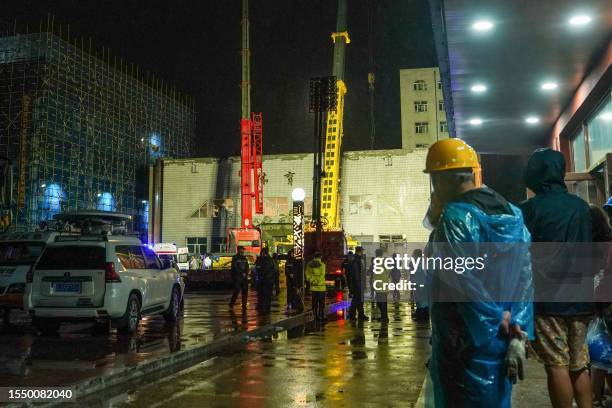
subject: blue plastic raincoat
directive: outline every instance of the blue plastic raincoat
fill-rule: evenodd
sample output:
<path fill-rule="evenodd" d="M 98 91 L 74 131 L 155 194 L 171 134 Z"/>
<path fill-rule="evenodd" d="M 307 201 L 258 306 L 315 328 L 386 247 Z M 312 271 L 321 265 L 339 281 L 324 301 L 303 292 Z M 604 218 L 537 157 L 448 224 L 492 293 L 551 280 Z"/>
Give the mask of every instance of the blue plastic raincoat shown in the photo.
<path fill-rule="evenodd" d="M 432 354 L 429 365 L 435 407 L 510 407 L 512 386 L 505 374 L 503 365 L 509 338 L 500 334 L 499 329 L 505 311 L 511 312 L 511 324 L 518 323 L 529 338 L 533 338 L 533 293 L 531 263 L 529 253 L 530 234 L 525 227 L 520 210 L 500 197 L 509 213 L 499 214 L 488 214 L 476 205 L 464 202 L 454 202 L 447 205 L 434 233 L 432 257 L 476 257 L 486 255 L 486 268 L 481 271 L 471 267 L 456 277 L 464 295 L 471 296 L 478 301 L 440 302 L 431 292 Z M 436 289 L 436 271 L 430 271 L 433 280 L 430 287 Z M 487 189 L 489 194 L 497 194 Z"/>

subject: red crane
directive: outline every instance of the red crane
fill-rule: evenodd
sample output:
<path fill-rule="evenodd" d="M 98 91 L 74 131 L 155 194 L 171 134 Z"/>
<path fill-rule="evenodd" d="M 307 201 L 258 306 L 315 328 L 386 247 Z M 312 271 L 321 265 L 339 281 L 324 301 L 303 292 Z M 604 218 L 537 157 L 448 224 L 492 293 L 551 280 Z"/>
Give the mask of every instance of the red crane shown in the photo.
<path fill-rule="evenodd" d="M 242 102 L 241 137 L 241 228 L 228 228 L 228 252 L 235 252 L 238 246 L 244 246 L 246 251 L 259 255 L 261 248 L 261 233 L 259 229 L 253 226 L 253 214 L 263 214 L 263 179 L 262 156 L 263 118 L 262 113 L 251 113 L 250 78 L 250 57 L 248 0 L 243 0 L 242 27 L 242 79 L 241 86 Z"/>

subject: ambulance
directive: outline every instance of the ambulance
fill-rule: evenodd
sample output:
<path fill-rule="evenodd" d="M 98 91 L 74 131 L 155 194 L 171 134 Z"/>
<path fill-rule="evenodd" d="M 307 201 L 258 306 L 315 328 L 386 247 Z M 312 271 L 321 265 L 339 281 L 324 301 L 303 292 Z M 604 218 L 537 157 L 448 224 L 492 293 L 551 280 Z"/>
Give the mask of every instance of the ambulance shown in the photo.
<path fill-rule="evenodd" d="M 172 243 L 158 243 L 153 246 L 154 252 L 158 255 L 160 259 L 168 259 L 172 261 L 176 266 L 180 272 L 187 272 L 189 269 L 188 248 L 177 248 L 176 244 Z"/>

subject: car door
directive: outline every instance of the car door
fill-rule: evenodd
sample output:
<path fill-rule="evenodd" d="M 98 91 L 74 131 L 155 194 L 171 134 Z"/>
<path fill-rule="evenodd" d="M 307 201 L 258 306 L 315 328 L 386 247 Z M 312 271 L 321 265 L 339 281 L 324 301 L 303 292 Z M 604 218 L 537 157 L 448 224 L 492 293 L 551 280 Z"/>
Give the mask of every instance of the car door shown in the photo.
<path fill-rule="evenodd" d="M 170 289 L 168 289 L 168 278 L 167 274 L 162 267 L 161 262 L 152 249 L 146 246 L 142 246 L 141 248 L 144 254 L 145 263 L 150 275 L 153 289 L 152 291 L 155 305 L 165 304 L 168 301 L 170 293 Z"/>
<path fill-rule="evenodd" d="M 142 295 L 142 309 L 145 309 L 155 304 L 155 293 L 154 282 L 152 274 L 147 267 L 142 249 L 139 245 L 126 245 L 116 245 L 116 253 L 122 265 L 129 274 L 134 283 L 134 286 L 140 290 Z"/>

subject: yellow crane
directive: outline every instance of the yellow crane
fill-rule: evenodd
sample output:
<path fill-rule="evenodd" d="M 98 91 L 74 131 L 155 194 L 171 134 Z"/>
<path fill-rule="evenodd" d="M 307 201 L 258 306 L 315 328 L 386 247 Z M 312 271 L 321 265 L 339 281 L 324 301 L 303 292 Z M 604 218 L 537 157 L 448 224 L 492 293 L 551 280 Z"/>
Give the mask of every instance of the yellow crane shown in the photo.
<path fill-rule="evenodd" d="M 340 219 L 340 214 L 341 148 L 343 136 L 343 125 L 344 103 L 347 87 L 344 80 L 346 45 L 350 43 L 350 39 L 347 29 L 347 0 L 338 0 L 338 10 L 336 31 L 331 34 L 331 38 L 334 44 L 334 51 L 332 75 L 336 77 L 337 85 L 337 106 L 335 111 L 329 112 L 327 116 L 323 162 L 323 172 L 321 182 L 321 193 L 320 198 L 322 218 L 326 221 L 326 230 L 341 230 Z"/>

